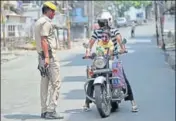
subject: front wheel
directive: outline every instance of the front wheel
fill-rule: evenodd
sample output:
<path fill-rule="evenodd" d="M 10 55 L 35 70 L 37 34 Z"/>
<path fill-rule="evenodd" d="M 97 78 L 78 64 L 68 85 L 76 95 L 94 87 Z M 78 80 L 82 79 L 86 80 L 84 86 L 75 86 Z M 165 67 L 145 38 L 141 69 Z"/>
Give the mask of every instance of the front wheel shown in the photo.
<path fill-rule="evenodd" d="M 95 94 L 95 102 L 97 109 L 99 112 L 102 118 L 108 117 L 110 115 L 111 111 L 111 104 L 109 99 L 107 99 L 107 93 L 106 88 L 102 85 L 96 85 L 94 86 Z"/>

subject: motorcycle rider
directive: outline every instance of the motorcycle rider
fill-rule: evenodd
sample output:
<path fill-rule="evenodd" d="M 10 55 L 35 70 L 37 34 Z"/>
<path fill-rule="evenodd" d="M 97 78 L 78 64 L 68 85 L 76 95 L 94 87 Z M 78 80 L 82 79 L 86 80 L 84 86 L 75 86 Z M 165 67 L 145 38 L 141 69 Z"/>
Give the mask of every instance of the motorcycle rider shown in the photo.
<path fill-rule="evenodd" d="M 95 30 L 94 31 L 90 40 L 88 44 L 88 49 L 86 51 L 86 57 L 87 57 L 91 54 L 91 50 L 93 46 L 96 41 L 101 41 L 102 37 L 103 34 L 105 30 L 108 31 L 109 31 L 111 39 L 113 43 L 114 47 L 114 52 L 118 52 L 118 46 L 119 48 L 120 46 L 120 51 L 119 51 L 120 53 L 124 53 L 125 51 L 125 49 L 121 41 L 122 41 L 122 37 L 118 30 L 115 28 L 110 27 L 108 24 L 109 24 L 108 20 L 109 18 L 105 19 L 107 18 L 103 18 L 98 20 L 98 23 L 100 27 L 99 29 Z M 138 110 L 138 108 L 133 96 L 133 93 L 130 85 L 123 70 L 123 74 L 125 79 L 125 81 L 127 85 L 128 91 L 128 95 L 125 99 L 125 101 L 131 101 L 132 107 L 132 112 L 137 112 Z M 88 85 L 87 90 L 87 94 L 92 97 L 93 95 L 93 82 L 90 82 Z M 85 105 L 83 107 L 85 111 L 87 111 L 91 108 L 90 107 L 91 100 L 89 100 L 86 96 Z"/>

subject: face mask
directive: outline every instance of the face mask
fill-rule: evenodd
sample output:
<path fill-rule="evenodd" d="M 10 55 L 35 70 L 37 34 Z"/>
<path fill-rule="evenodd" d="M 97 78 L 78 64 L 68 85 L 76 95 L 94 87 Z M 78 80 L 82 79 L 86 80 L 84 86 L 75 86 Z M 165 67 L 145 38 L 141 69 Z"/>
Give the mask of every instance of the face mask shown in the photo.
<path fill-rule="evenodd" d="M 104 42 L 108 42 L 108 36 L 107 35 L 103 35 L 102 38 L 103 43 Z"/>
<path fill-rule="evenodd" d="M 50 17 L 49 15 L 50 19 L 53 19 L 55 15 L 55 11 L 51 10 Z"/>

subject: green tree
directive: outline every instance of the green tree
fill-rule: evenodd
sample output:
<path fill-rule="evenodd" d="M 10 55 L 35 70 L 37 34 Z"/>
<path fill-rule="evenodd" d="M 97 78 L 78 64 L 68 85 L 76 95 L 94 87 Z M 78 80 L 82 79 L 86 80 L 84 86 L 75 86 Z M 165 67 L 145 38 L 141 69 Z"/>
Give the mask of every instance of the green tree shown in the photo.
<path fill-rule="evenodd" d="M 118 9 L 118 14 L 120 17 L 124 16 L 124 12 L 129 10 L 129 9 L 132 5 L 132 1 L 125 1 L 119 0 L 115 2 L 116 6 Z"/>
<path fill-rule="evenodd" d="M 132 6 L 136 7 L 134 8 L 139 8 L 144 7 L 145 8 L 150 5 L 152 5 L 152 1 L 132 1 Z"/>
<path fill-rule="evenodd" d="M 128 1 L 118 0 L 115 2 L 117 9 L 118 7 L 118 12 L 119 16 L 124 16 L 124 12 L 129 10 L 129 8 L 133 6 L 133 7 L 138 8 L 144 7 L 145 8 L 150 5 L 152 5 L 152 1 Z"/>
<path fill-rule="evenodd" d="M 105 1 L 95 1 L 94 8 L 94 12 L 96 13 L 94 13 L 96 17 L 102 12 L 102 10 L 106 8 Z"/>

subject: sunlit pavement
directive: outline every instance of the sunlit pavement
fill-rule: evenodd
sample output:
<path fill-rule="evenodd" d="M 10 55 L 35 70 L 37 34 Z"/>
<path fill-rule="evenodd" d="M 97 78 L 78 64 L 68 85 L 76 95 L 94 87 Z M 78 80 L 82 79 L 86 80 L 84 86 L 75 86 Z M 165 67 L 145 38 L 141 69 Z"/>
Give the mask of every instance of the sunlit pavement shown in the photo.
<path fill-rule="evenodd" d="M 126 74 L 131 84 L 134 94 L 136 102 L 137 101 L 139 108 L 139 113 L 132 113 L 131 111 L 130 102 L 122 102 L 118 111 L 110 115 L 111 116 L 102 120 L 105 121 L 175 121 L 174 117 L 175 113 L 175 73 L 164 61 L 164 54 L 156 45 L 155 39 L 153 39 L 153 35 L 155 31 L 154 25 L 144 25 L 146 26 L 136 27 L 136 35 L 135 39 L 130 39 L 130 28 L 124 28 L 120 29 L 122 35 L 128 38 L 128 42 L 127 47 L 130 52 L 125 55 L 121 56 Z M 2 65 L 1 73 L 1 117 L 2 121 L 38 121 L 44 119 L 40 119 L 40 104 L 39 91 L 40 77 L 39 73 L 37 69 L 37 56 L 36 52 L 29 52 L 29 54 L 21 58 Z M 82 112 L 82 106 L 84 103 L 85 94 L 84 96 L 83 86 L 85 82 L 85 71 L 86 65 L 92 61 L 86 60 L 82 60 L 85 50 L 81 47 L 74 49 L 70 51 L 59 51 L 58 56 L 60 59 L 61 66 L 62 86 L 60 96 L 59 105 L 57 111 L 66 117 L 62 121 L 102 121 L 93 103 L 92 106 L 92 110 L 88 112 Z"/>

